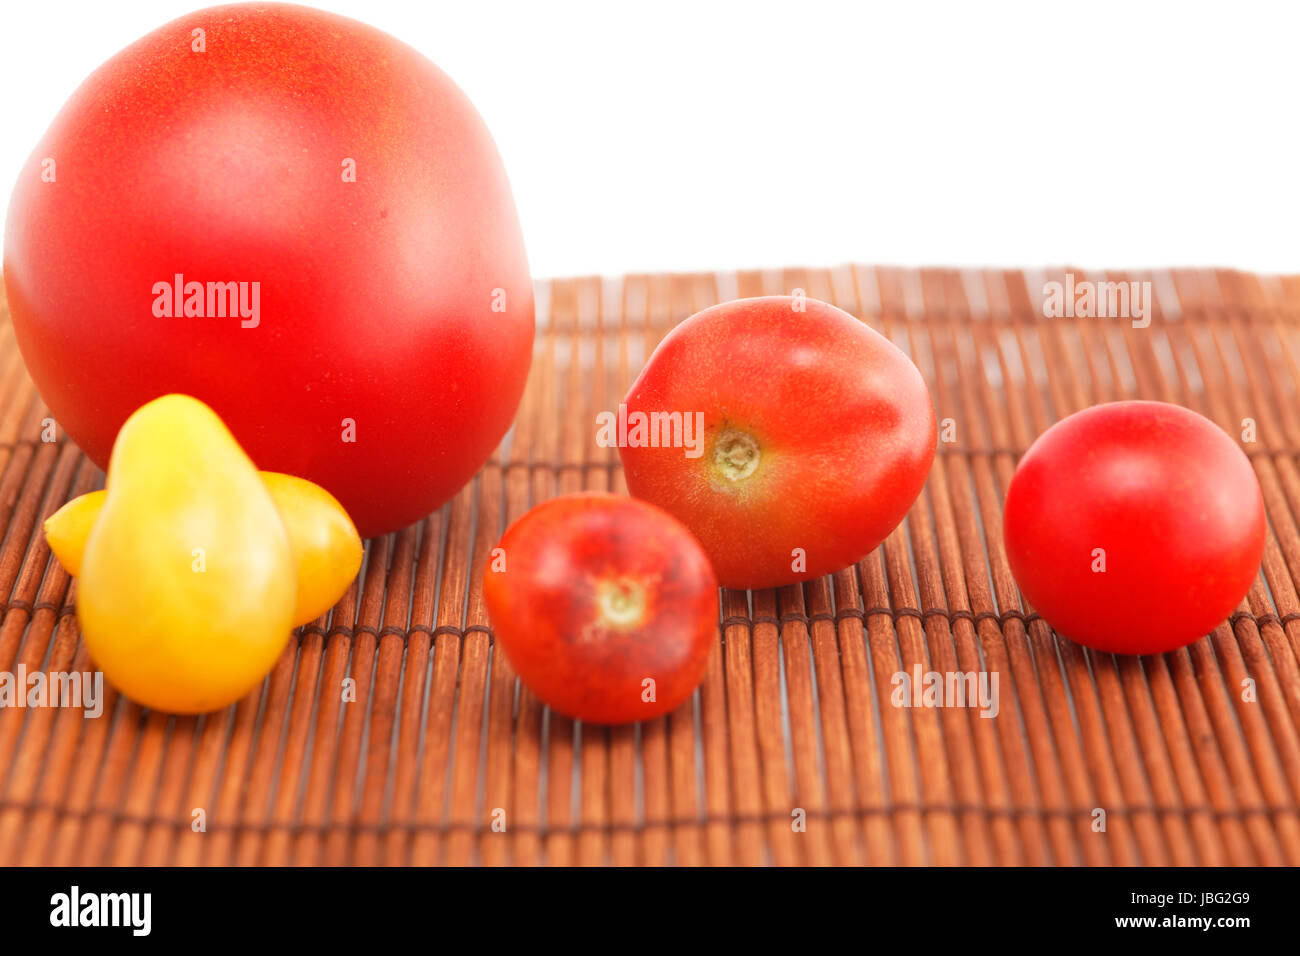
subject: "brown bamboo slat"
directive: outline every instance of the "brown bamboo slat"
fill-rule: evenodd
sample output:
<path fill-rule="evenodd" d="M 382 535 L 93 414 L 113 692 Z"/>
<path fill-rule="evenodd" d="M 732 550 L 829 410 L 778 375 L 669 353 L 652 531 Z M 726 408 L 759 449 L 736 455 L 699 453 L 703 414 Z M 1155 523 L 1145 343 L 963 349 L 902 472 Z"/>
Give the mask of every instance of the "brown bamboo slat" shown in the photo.
<path fill-rule="evenodd" d="M 110 690 L 98 720 L 71 709 L 0 708 L 0 865 L 28 864 L 1009 865 L 1300 865 L 1300 278 L 1202 269 L 1134 273 L 852 267 L 539 281 L 536 357 L 514 430 L 473 482 L 433 516 L 368 545 L 362 575 L 330 614 L 298 631 L 260 690 L 223 712 L 191 718 L 148 712 Z M 625 728 L 587 727 L 548 711 L 519 681 L 496 645 L 482 595 L 483 561 L 505 527 L 542 499 L 578 489 L 627 491 L 616 452 L 595 445 L 595 413 L 615 407 L 655 344 L 685 316 L 719 300 L 800 290 L 849 310 L 892 340 L 918 364 L 948 430 L 923 493 L 905 523 L 856 566 L 799 586 L 720 594 L 718 639 L 696 696 L 668 717 Z M 1001 502 L 1019 456 L 1049 424 L 1092 403 L 1134 398 L 1179 402 L 1208 416 L 1239 441 L 1250 418 L 1256 440 L 1242 443 L 1261 482 L 1270 522 L 1258 580 L 1231 618 L 1191 646 L 1159 657 L 1111 657 L 1065 641 L 1021 602 L 1000 541 Z M 0 672 L 89 670 L 74 611 L 75 585 L 49 553 L 39 526 L 64 501 L 102 485 L 103 475 L 55 428 L 25 373 L 2 299 L 0 306 Z M 1043 317 L 1042 283 L 1070 272 L 1078 279 L 1151 281 L 1157 308 L 1148 329 L 1121 319 Z M 893 674 L 914 669 L 995 673 L 1001 712 L 990 720 L 974 709 L 893 707 Z"/>

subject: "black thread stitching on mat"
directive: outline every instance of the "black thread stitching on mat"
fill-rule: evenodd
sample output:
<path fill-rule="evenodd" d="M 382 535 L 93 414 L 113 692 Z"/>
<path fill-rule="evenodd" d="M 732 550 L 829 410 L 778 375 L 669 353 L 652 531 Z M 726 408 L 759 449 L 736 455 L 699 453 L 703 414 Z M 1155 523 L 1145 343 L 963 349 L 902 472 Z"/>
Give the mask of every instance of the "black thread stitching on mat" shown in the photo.
<path fill-rule="evenodd" d="M 34 603 L 21 599 L 13 599 L 8 602 L 0 604 L 3 609 L 0 614 L 6 614 L 11 610 L 23 611 L 31 618 L 39 611 L 46 610 L 55 612 L 58 619 L 75 613 L 75 606 L 61 602 L 57 603 L 50 601 L 38 601 Z"/>
<path fill-rule="evenodd" d="M 842 608 L 837 613 L 821 612 L 810 615 L 797 612 L 790 612 L 778 618 L 770 615 L 758 615 L 751 617 L 744 615 L 729 615 L 720 624 L 724 630 L 730 627 L 769 624 L 781 627 L 790 623 L 809 624 L 818 621 L 828 621 L 835 623 L 850 619 L 862 621 L 871 616 L 884 616 L 893 618 L 908 617 L 919 619 L 924 622 L 932 618 L 946 619 L 952 624 L 959 620 L 965 620 L 977 624 L 984 620 L 990 620 L 1004 626 L 1009 619 L 1017 619 L 1027 624 L 1041 619 L 1037 613 L 1025 614 L 1018 610 L 1012 609 L 999 614 L 987 611 L 976 614 L 966 609 L 950 610 L 943 608 L 920 609 L 907 606 L 896 608 L 873 606 L 865 609 L 853 608 Z"/>
<path fill-rule="evenodd" d="M 1280 617 L 1271 611 L 1258 615 L 1254 615 L 1249 612 L 1236 611 L 1228 619 L 1230 626 L 1235 628 L 1237 624 L 1244 621 L 1253 623 L 1258 627 L 1269 624 L 1275 624 L 1284 628 L 1289 624 L 1300 619 L 1300 613 L 1292 612 Z"/>
<path fill-rule="evenodd" d="M 494 467 L 504 472 L 519 470 L 531 472 L 560 472 L 568 470 L 621 470 L 622 463 L 616 459 L 608 462 L 590 461 L 559 462 L 547 461 L 488 461 L 484 467 Z M 983 445 L 979 446 L 965 446 L 957 442 L 945 443 L 940 444 L 935 450 L 936 455 L 959 457 L 966 456 L 993 457 L 1004 455 L 1017 459 L 1027 450 L 1006 446 Z M 1288 459 L 1300 456 L 1300 452 L 1283 450 L 1273 450 L 1243 447 L 1239 442 L 1243 452 L 1249 457 Z M 21 441 L 19 444 L 42 444 Z M 0 449 L 4 449 L 4 444 L 0 442 Z"/>
<path fill-rule="evenodd" d="M 488 625 L 470 625 L 463 628 L 451 625 L 441 625 L 435 628 L 422 624 L 407 626 L 391 624 L 378 629 L 370 625 L 362 624 L 355 625 L 333 624 L 327 631 L 315 622 L 299 627 L 300 638 L 315 634 L 322 637 L 343 636 L 353 640 L 359 635 L 369 635 L 379 640 L 388 635 L 400 636 L 407 641 L 412 634 L 424 633 L 434 640 L 443 633 L 463 638 L 474 632 L 482 632 L 492 638 L 494 633 Z"/>
<path fill-rule="evenodd" d="M 491 823 L 398 821 L 379 822 L 347 821 L 332 823 L 249 821 L 229 822 L 209 816 L 205 832 L 314 834 L 318 835 L 403 832 L 408 833 L 467 833 L 492 836 L 519 833 L 542 835 L 573 835 L 620 832 L 639 833 L 654 828 L 665 828 L 788 823 L 792 813 L 779 810 L 731 816 L 712 814 L 694 817 L 658 818 L 632 822 L 584 822 L 563 826 L 511 823 L 504 832 L 493 831 Z M 996 819 L 1090 819 L 1097 807 L 1054 808 L 992 807 L 967 804 L 929 804 L 909 802 L 883 806 L 830 809 L 803 808 L 807 819 L 822 821 L 848 818 L 867 819 L 906 813 L 967 815 L 974 814 Z M 49 812 L 63 820 L 85 821 L 94 818 L 106 818 L 110 823 L 189 830 L 192 819 L 170 819 L 101 807 L 72 809 L 29 801 L 0 801 L 0 812 L 13 811 L 24 813 Z M 1182 807 L 1151 805 L 1103 808 L 1108 816 L 1129 819 L 1144 815 L 1207 815 L 1217 820 L 1240 821 L 1253 816 L 1295 813 L 1293 808 L 1258 805 L 1226 810 L 1199 804 Z"/>

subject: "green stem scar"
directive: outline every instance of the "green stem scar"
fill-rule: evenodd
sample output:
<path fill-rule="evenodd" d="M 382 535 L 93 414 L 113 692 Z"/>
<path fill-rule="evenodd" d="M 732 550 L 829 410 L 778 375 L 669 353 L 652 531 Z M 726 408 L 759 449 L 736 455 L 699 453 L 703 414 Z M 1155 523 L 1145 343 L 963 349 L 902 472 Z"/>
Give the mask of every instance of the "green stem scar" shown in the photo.
<path fill-rule="evenodd" d="M 727 429 L 720 434 L 714 445 L 712 462 L 713 470 L 717 476 L 732 482 L 740 482 L 752 475 L 757 468 L 761 457 L 760 447 L 755 439 L 749 434 L 733 429 Z"/>

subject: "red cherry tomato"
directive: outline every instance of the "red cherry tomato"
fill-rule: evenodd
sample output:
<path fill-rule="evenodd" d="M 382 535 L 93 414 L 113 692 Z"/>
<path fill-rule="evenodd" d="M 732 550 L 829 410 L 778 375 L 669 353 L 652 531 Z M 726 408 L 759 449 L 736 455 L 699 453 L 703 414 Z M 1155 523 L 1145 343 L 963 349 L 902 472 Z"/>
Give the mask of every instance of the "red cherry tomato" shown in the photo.
<path fill-rule="evenodd" d="M 1181 647 L 1208 633 L 1233 611 L 1249 590 L 1261 563 L 1265 540 L 1265 510 L 1259 485 L 1247 457 L 1227 435 L 1207 419 L 1183 407 L 1158 402 L 1126 401 L 1092 407 L 1061 420 L 1041 435 L 1021 459 L 1008 489 L 1004 517 L 1004 540 L 1011 569 L 1026 600 L 1062 635 L 1103 652 L 1152 655 Z"/>
<path fill-rule="evenodd" d="M 899 349 L 856 318 L 824 302 L 787 296 L 735 300 L 703 310 L 676 327 L 660 344 L 625 398 L 627 427 L 618 442 L 630 492 L 671 512 L 699 538 L 723 586 L 738 588 L 779 586 L 837 571 L 868 554 L 900 523 L 922 489 L 935 453 L 936 429 L 932 404 L 919 371 Z M 675 443 L 662 417 L 639 436 L 635 422 L 680 412 L 682 441 Z M 695 448 L 686 447 L 686 425 L 701 424 Z"/>
<path fill-rule="evenodd" d="M 534 305 L 524 247 L 506 175 L 491 136 L 469 101 L 447 76 L 415 50 L 362 23 L 300 6 L 247 4 L 201 10 L 165 25 L 122 51 L 94 72 L 65 105 L 21 172 L 10 206 L 4 245 L 4 273 L 17 341 L 42 397 L 72 438 L 103 468 L 119 427 L 135 408 L 167 392 L 191 393 L 214 408 L 261 469 L 291 473 L 321 484 L 341 501 L 365 536 L 388 531 L 420 518 L 455 493 L 490 454 L 512 421 L 530 364 Z M 161 291 L 182 276 L 182 302 Z M 197 300 L 185 293 L 190 281 L 203 286 Z"/>
<path fill-rule="evenodd" d="M 485 598 L 497 641 L 526 686 L 554 710 L 589 723 L 616 724 L 645 720 L 670 712 L 686 700 L 702 679 L 718 625 L 718 586 L 704 553 L 688 531 L 660 509 L 629 498 L 585 493 L 555 498 L 534 508 L 508 529 L 489 562 L 485 578 Z"/>

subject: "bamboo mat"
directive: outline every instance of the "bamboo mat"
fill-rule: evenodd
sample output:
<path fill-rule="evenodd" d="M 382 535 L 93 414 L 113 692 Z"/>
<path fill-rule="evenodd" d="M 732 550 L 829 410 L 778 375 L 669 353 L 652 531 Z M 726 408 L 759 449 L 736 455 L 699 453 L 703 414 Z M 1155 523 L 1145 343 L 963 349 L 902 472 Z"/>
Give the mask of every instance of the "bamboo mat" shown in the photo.
<path fill-rule="evenodd" d="M 102 718 L 69 709 L 0 709 L 0 864 L 1300 864 L 1300 303 L 1300 278 L 1203 271 L 1124 275 L 1075 273 L 1076 279 L 1151 280 L 1157 315 L 1145 330 L 1118 319 L 1044 319 L 1042 284 L 1064 274 L 849 268 L 567 280 L 538 283 L 539 330 L 533 372 L 513 434 L 467 489 L 420 525 L 371 543 L 360 580 L 327 619 L 300 630 L 261 691 L 225 711 L 195 719 L 149 713 L 111 692 Z M 701 691 L 675 714 L 631 728 L 585 727 L 546 711 L 516 680 L 494 645 L 480 590 L 483 559 L 507 523 L 544 498 L 582 488 L 625 491 L 616 451 L 594 444 L 596 412 L 614 409 L 654 345 L 676 321 L 718 300 L 799 289 L 862 317 L 910 354 L 930 385 L 939 420 L 952 419 L 924 493 L 904 525 L 858 566 L 799 587 L 722 594 L 719 637 Z M 1053 421 L 1088 404 L 1137 396 L 1178 402 L 1206 414 L 1238 439 L 1251 418 L 1258 440 L 1245 444 L 1263 489 L 1271 522 L 1262 574 L 1232 619 L 1188 648 L 1158 657 L 1114 658 L 1063 641 L 1019 601 L 1000 541 L 1000 503 L 1020 452 Z M 25 375 L 0 304 L 0 670 L 87 670 L 67 579 L 38 533 L 44 517 L 103 478 L 64 437 L 42 442 L 44 409 Z M 891 676 L 915 668 L 945 672 L 986 670 L 999 676 L 1000 711 L 893 707 Z"/>

